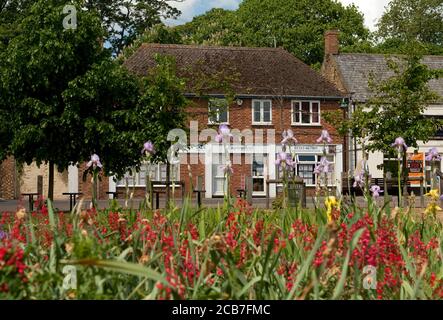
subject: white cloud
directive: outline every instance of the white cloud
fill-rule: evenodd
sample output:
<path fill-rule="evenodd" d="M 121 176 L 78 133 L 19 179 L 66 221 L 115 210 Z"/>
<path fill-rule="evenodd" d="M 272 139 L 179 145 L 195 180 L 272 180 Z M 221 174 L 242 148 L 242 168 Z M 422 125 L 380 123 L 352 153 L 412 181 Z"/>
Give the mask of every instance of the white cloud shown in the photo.
<path fill-rule="evenodd" d="M 355 4 L 365 16 L 365 24 L 373 31 L 375 30 L 377 22 L 385 11 L 385 7 L 389 4 L 390 0 L 339 0 L 343 5 Z"/>

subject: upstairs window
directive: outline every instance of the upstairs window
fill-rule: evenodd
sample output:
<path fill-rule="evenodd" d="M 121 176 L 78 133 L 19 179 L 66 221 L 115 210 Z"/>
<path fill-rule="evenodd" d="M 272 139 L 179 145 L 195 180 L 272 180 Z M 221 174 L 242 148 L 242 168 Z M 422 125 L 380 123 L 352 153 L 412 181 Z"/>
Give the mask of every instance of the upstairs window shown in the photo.
<path fill-rule="evenodd" d="M 292 125 L 320 125 L 320 102 L 316 101 L 292 101 Z"/>
<path fill-rule="evenodd" d="M 209 124 L 217 124 L 228 123 L 229 121 L 228 112 L 229 114 L 229 109 L 227 101 L 224 99 L 212 99 L 209 101 L 208 108 L 208 114 Z"/>
<path fill-rule="evenodd" d="M 252 105 L 253 120 L 253 124 L 271 124 L 272 122 L 272 104 L 271 100 L 253 100 Z"/>

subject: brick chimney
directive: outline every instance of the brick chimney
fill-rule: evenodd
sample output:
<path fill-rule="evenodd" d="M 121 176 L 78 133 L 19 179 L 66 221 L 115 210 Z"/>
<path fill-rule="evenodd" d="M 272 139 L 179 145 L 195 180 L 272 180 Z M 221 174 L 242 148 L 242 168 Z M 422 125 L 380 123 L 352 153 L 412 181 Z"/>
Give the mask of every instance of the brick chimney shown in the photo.
<path fill-rule="evenodd" d="M 339 31 L 337 30 L 330 30 L 325 32 L 325 55 L 335 55 L 339 53 Z"/>

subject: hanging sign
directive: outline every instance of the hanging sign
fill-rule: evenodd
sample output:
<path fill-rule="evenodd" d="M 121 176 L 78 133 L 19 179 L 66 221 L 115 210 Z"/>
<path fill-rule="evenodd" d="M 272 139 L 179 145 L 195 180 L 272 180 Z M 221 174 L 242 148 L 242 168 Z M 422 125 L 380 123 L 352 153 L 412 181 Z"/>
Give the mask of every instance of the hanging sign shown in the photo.
<path fill-rule="evenodd" d="M 424 153 L 415 153 L 413 154 L 408 154 L 407 159 L 407 167 L 409 175 L 410 178 L 419 177 L 424 177 L 424 173 L 425 157 Z M 411 181 L 411 185 L 420 185 L 420 181 L 416 180 L 418 181 Z"/>

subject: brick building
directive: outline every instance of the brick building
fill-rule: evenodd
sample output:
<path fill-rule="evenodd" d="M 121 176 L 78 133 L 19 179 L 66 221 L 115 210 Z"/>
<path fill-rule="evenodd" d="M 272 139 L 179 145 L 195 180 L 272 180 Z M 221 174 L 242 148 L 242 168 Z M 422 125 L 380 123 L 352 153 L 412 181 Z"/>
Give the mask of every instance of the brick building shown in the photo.
<path fill-rule="evenodd" d="M 235 138 L 229 148 L 230 156 L 234 172 L 231 182 L 231 192 L 235 195 L 237 189 L 244 188 L 246 178 L 253 177 L 253 197 L 265 196 L 266 180 L 278 178 L 278 169 L 275 164 L 276 154 L 281 151 L 280 143 L 283 130 L 292 129 L 299 143 L 296 147 L 298 158 L 296 173 L 303 178 L 310 192 L 314 190 L 316 179 L 313 171 L 323 152 L 323 146 L 316 143 L 322 129 L 328 129 L 333 138 L 333 144 L 329 146 L 329 160 L 334 163 L 334 169 L 329 180 L 333 188 L 340 188 L 341 174 L 343 167 L 343 140 L 337 133 L 332 126 L 324 121 L 323 114 L 331 111 L 340 113 L 340 103 L 343 96 L 339 90 L 315 71 L 288 52 L 279 48 L 253 48 L 144 44 L 124 64 L 132 72 L 141 76 L 147 75 L 149 69 L 155 66 L 155 54 L 174 56 L 177 63 L 178 75 L 188 79 L 186 95 L 191 102 L 189 109 L 191 136 L 187 138 L 192 147 L 182 155 L 182 163 L 176 173 L 185 183 L 189 181 L 188 165 L 190 162 L 192 177 L 201 176 L 207 198 L 223 196 L 223 149 L 218 143 L 208 142 L 208 136 L 214 137 L 215 131 L 221 123 L 228 124 L 232 131 L 238 132 L 241 139 Z M 227 106 L 226 92 L 219 88 L 209 87 L 202 93 L 197 94 L 193 88 L 196 77 L 203 74 L 212 79 L 214 75 L 223 75 L 225 79 L 231 79 L 230 87 L 235 93 L 234 102 Z M 144 174 L 127 177 L 142 189 L 144 185 Z M 166 174 L 164 166 L 159 166 L 153 174 L 158 179 L 164 179 Z M 270 196 L 276 196 L 276 185 L 270 185 Z M 118 189 L 123 187 L 124 181 L 109 187 Z M 190 159 L 199 157 L 199 163 L 193 163 Z"/>
<path fill-rule="evenodd" d="M 172 176 L 186 183 L 188 190 L 191 172 L 194 185 L 197 177 L 201 177 L 207 198 L 222 196 L 224 191 L 223 158 L 223 147 L 212 142 L 219 124 L 226 123 L 237 136 L 228 148 L 234 171 L 231 183 L 231 193 L 236 194 L 238 189 L 245 187 L 245 181 L 251 176 L 253 181 L 253 197 L 265 196 L 266 180 L 279 178 L 279 170 L 275 164 L 276 154 L 281 151 L 280 143 L 283 130 L 292 129 L 299 143 L 296 147 L 298 165 L 295 169 L 297 175 L 303 178 L 308 188 L 308 193 L 314 190 L 316 178 L 313 172 L 323 152 L 323 146 L 316 142 L 323 129 L 328 129 L 334 141 L 328 147 L 329 159 L 334 165 L 329 180 L 332 189 L 340 189 L 341 175 L 344 165 L 343 140 L 324 119 L 325 112 L 336 112 L 343 114 L 339 107 L 344 94 L 317 72 L 283 49 L 277 48 L 250 48 L 144 44 L 123 64 L 133 73 L 143 76 L 155 65 L 155 55 L 160 54 L 175 57 L 178 75 L 187 79 L 187 97 L 191 103 L 188 110 L 190 133 L 188 139 L 189 149 L 181 154 L 181 164 L 173 168 Z M 146 165 L 139 174 L 128 175 L 116 183 L 112 177 L 103 177 L 98 188 L 99 198 L 105 199 L 107 190 L 124 192 L 127 186 L 137 197 L 144 196 Z M 72 166 L 57 178 L 55 198 L 67 198 L 58 194 L 64 192 L 81 192 L 88 198 L 91 193 L 90 181 L 82 182 L 84 164 L 79 167 Z M 226 88 L 205 87 L 201 79 L 213 79 L 216 74 L 222 82 L 229 78 L 229 87 L 236 96 L 228 106 Z M 152 180 L 166 181 L 166 165 L 158 164 L 150 167 Z M 43 173 L 34 168 L 32 172 L 28 171 L 27 178 L 17 180 L 27 182 L 18 189 L 31 191 L 36 175 Z M 276 196 L 277 185 L 270 185 L 270 197 Z M 203 94 L 195 92 L 196 84 L 203 88 Z M 3 189 L 6 185 L 3 178 L 0 183 Z M 178 185 L 176 191 L 179 195 L 182 191 Z"/>

